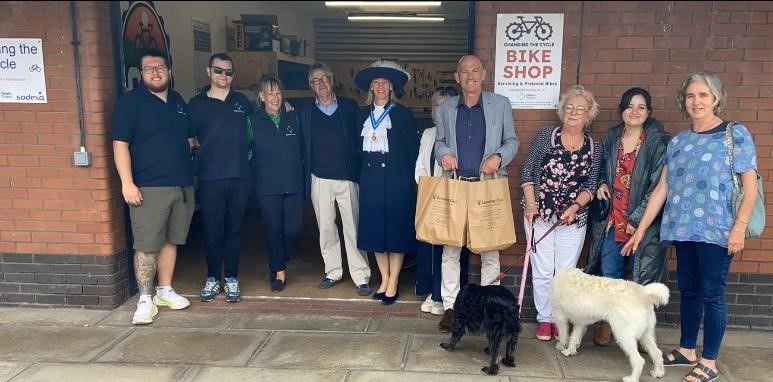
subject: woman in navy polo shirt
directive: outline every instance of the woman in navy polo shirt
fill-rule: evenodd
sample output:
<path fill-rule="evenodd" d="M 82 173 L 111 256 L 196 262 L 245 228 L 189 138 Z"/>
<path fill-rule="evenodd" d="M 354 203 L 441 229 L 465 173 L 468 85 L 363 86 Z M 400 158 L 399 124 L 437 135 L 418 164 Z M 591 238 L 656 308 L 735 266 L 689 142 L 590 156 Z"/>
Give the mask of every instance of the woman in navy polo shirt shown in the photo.
<path fill-rule="evenodd" d="M 273 292 L 283 291 L 286 279 L 285 271 L 287 263 L 301 230 L 304 192 L 304 183 L 302 162 L 303 152 L 297 115 L 295 111 L 287 111 L 282 108 L 282 84 L 275 75 L 268 74 L 261 77 L 259 84 L 259 97 L 263 108 L 252 114 L 249 118 L 254 130 L 253 149 L 253 158 L 255 170 L 255 183 L 259 206 L 263 221 L 267 229 L 269 253 L 269 274 L 268 281 Z"/>
<path fill-rule="evenodd" d="M 411 110 L 396 103 L 395 91 L 399 92 L 408 80 L 410 76 L 393 61 L 377 61 L 355 75 L 355 83 L 361 89 L 368 92 L 367 106 L 362 108 L 357 122 L 361 127 L 363 158 L 360 180 L 360 219 L 358 227 L 358 249 L 369 252 L 374 252 L 381 275 L 381 285 L 373 297 L 386 305 L 394 303 L 398 297 L 397 284 L 405 253 L 415 253 L 417 249 L 414 226 L 416 192 L 414 180 L 414 169 L 419 145 L 416 126 Z"/>

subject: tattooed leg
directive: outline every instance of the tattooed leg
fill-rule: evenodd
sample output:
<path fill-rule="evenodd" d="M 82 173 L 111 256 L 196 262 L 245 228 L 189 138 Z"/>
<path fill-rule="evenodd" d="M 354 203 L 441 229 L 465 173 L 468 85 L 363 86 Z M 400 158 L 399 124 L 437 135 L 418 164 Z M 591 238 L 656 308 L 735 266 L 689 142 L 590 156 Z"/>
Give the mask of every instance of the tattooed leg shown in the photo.
<path fill-rule="evenodd" d="M 140 295 L 153 295 L 153 285 L 156 272 L 156 252 L 147 252 L 135 251 L 134 262 L 135 275 Z"/>

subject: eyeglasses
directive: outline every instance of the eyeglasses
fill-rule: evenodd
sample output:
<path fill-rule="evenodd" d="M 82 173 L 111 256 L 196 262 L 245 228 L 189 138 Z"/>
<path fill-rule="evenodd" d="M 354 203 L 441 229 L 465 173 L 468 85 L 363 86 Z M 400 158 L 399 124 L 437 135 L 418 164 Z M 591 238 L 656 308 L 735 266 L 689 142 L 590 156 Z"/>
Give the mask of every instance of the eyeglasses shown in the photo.
<path fill-rule="evenodd" d="M 563 107 L 563 111 L 567 114 L 572 114 L 574 111 L 574 114 L 581 115 L 585 114 L 587 112 L 587 108 L 583 106 L 577 106 L 569 104 L 568 104 Z"/>
<path fill-rule="evenodd" d="M 228 77 L 232 77 L 234 75 L 235 71 L 233 69 L 229 69 L 221 68 L 216 66 L 212 66 L 210 67 L 214 73 L 218 75 L 223 74 Z"/>
<path fill-rule="evenodd" d="M 315 86 L 317 86 L 323 83 L 329 83 L 330 81 L 330 77 L 326 75 L 324 75 L 318 78 L 314 78 L 310 79 L 310 83 Z"/>
<path fill-rule="evenodd" d="M 142 73 L 144 74 L 161 73 L 165 73 L 168 69 L 166 65 L 157 65 L 159 66 L 152 67 L 148 67 L 142 68 Z"/>

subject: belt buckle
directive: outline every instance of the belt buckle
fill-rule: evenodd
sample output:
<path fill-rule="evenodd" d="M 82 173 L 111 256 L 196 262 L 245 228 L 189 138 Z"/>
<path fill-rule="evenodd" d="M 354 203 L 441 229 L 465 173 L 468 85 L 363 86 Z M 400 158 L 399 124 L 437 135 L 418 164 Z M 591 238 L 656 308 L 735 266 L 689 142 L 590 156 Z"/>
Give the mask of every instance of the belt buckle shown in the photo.
<path fill-rule="evenodd" d="M 479 178 L 477 177 L 465 177 L 461 176 L 460 175 L 459 180 L 470 182 L 475 182 L 479 180 Z"/>

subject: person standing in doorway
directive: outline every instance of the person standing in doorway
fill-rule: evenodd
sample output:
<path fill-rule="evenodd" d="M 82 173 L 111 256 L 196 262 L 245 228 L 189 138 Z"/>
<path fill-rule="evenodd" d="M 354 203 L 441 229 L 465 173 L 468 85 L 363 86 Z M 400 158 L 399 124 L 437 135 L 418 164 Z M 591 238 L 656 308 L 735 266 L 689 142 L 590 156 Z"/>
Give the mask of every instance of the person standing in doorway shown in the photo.
<path fill-rule="evenodd" d="M 416 280 L 416 295 L 428 295 L 426 299 L 420 306 L 420 311 L 440 316 L 444 313 L 441 290 L 442 279 L 441 268 L 443 245 L 434 245 L 424 242 L 419 242 L 417 253 Z M 433 126 L 424 130 L 421 136 L 419 152 L 415 167 L 415 180 L 418 185 L 421 176 L 441 177 L 443 173 L 442 168 L 434 158 L 434 149 L 437 127 Z M 433 111 L 449 98 L 459 95 L 455 87 L 448 86 L 436 88 L 431 98 Z M 469 250 L 463 248 L 460 258 L 460 288 L 467 284 Z"/>
<path fill-rule="evenodd" d="M 254 181 L 262 218 L 268 233 L 269 265 L 268 281 L 272 292 L 281 292 L 285 287 L 287 263 L 301 233 L 304 194 L 302 138 L 296 111 L 288 111 L 282 107 L 282 84 L 274 74 L 266 74 L 261 77 L 258 84 L 260 101 L 263 107 L 249 117 L 254 130 L 253 148 L 255 175 Z"/>
<path fill-rule="evenodd" d="M 349 272 L 360 296 L 368 296 L 371 291 L 369 284 L 370 270 L 366 254 L 357 248 L 357 229 L 359 214 L 359 175 L 362 159 L 357 121 L 358 105 L 353 99 L 337 97 L 333 90 L 335 85 L 334 75 L 330 67 L 323 63 L 316 63 L 309 69 L 309 84 L 317 98 L 299 113 L 303 132 L 305 161 L 304 168 L 307 197 L 311 197 L 317 220 L 320 237 L 320 248 L 325 266 L 325 278 L 319 283 L 319 288 L 324 289 L 330 288 L 343 277 L 342 256 L 338 228 L 335 222 L 337 203 L 342 223 Z"/>
<path fill-rule="evenodd" d="M 417 244 L 414 225 L 416 190 L 413 175 L 419 144 L 416 126 L 411 110 L 397 103 L 395 92 L 400 92 L 410 77 L 398 64 L 392 61 L 376 61 L 356 74 L 355 83 L 362 90 L 368 92 L 367 105 L 360 110 L 358 124 L 361 128 L 361 137 L 363 156 L 360 179 L 361 190 L 360 209 L 364 218 L 358 226 L 358 248 L 365 251 L 374 252 L 381 276 L 381 283 L 373 298 L 378 299 L 385 305 L 393 304 L 399 297 L 398 282 L 405 254 L 416 254 Z"/>
<path fill-rule="evenodd" d="M 206 71 L 211 83 L 190 101 L 191 119 L 194 134 L 199 144 L 197 185 L 201 214 L 205 235 L 205 254 L 207 266 L 207 276 L 199 298 L 205 302 L 211 301 L 223 290 L 227 301 L 234 303 L 241 300 L 238 278 L 241 226 L 251 189 L 250 153 L 251 137 L 247 116 L 254 112 L 251 103 L 245 95 L 231 89 L 234 73 L 232 60 L 225 52 L 211 55 Z"/>
<path fill-rule="evenodd" d="M 507 176 L 506 167 L 517 154 L 519 142 L 515 134 L 514 123 L 510 101 L 506 97 L 483 91 L 482 84 L 487 75 L 479 58 L 474 55 L 462 56 L 458 63 L 455 79 L 462 89 L 462 95 L 450 98 L 435 109 L 433 118 L 436 124 L 436 133 L 435 156 L 444 170 L 444 176 L 449 178 L 454 170 L 461 181 L 479 181 L 481 174 Z M 439 325 L 440 331 L 450 331 L 453 326 L 453 306 L 460 288 L 460 255 L 463 248 L 446 245 L 443 250 L 441 270 L 442 274 L 442 285 L 441 292 L 445 311 Z M 481 253 L 481 285 L 493 284 L 500 271 L 499 251 Z"/>
<path fill-rule="evenodd" d="M 182 97 L 170 87 L 171 70 L 167 57 L 160 51 L 148 50 L 140 58 L 142 85 L 129 92 L 118 101 L 114 109 L 111 134 L 115 163 L 121 182 L 122 195 L 129 207 L 133 238 L 135 275 L 140 295 L 132 321 L 135 325 L 152 323 L 158 311 L 157 305 L 166 306 L 172 309 L 183 309 L 191 305 L 187 299 L 177 294 L 171 286 L 177 252 L 177 245 L 185 244 L 195 206 L 190 151 L 191 138 L 188 107 Z M 156 295 L 152 296 L 154 279 L 157 275 Z"/>

